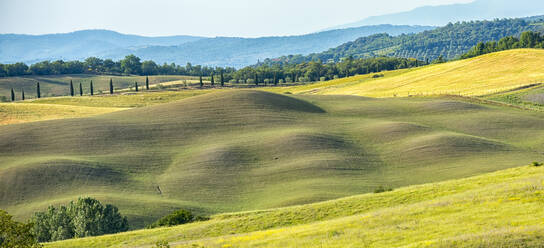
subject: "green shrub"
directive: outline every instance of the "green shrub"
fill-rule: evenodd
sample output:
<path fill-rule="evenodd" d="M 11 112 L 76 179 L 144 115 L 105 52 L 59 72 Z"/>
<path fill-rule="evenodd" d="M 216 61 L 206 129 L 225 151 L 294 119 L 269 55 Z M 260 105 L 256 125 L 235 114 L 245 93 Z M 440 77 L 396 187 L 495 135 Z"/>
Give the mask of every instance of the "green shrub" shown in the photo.
<path fill-rule="evenodd" d="M 148 228 L 165 227 L 179 225 L 188 223 L 196 221 L 203 221 L 209 219 L 205 217 L 195 216 L 190 212 L 186 210 L 182 209 L 180 209 L 170 214 L 159 219 L 159 220 L 152 224 L 148 226 Z"/>
<path fill-rule="evenodd" d="M 381 186 L 374 190 L 374 193 L 381 193 L 393 191 L 393 189 L 391 188 L 386 188 L 382 186 Z"/>
<path fill-rule="evenodd" d="M 37 247 L 41 247 L 32 231 L 33 223 L 21 223 L 13 220 L 11 215 L 10 215 L 5 211 L 0 209 L 0 248 L 9 247 L 17 247 L 24 248 Z"/>
<path fill-rule="evenodd" d="M 168 242 L 163 240 L 164 241 L 158 241 L 156 242 L 154 247 L 152 248 L 170 248 L 170 246 Z"/>
<path fill-rule="evenodd" d="M 534 162 L 531 164 L 535 167 L 539 167 L 543 165 L 543 164 L 538 162 Z"/>
<path fill-rule="evenodd" d="M 373 78 L 379 78 L 384 77 L 384 74 L 376 74 L 371 77 Z"/>
<path fill-rule="evenodd" d="M 117 207 L 108 204 L 104 207 L 97 199 L 87 198 L 79 198 L 77 202 L 71 202 L 66 206 L 61 206 L 57 208 L 53 206 L 49 206 L 48 210 L 44 212 L 39 212 L 35 213 L 33 220 L 35 224 L 33 229 L 33 233 L 40 242 L 44 242 L 62 240 L 77 237 L 97 236 L 98 235 L 109 234 L 126 231 L 128 230 L 128 223 L 126 217 L 121 216 Z"/>

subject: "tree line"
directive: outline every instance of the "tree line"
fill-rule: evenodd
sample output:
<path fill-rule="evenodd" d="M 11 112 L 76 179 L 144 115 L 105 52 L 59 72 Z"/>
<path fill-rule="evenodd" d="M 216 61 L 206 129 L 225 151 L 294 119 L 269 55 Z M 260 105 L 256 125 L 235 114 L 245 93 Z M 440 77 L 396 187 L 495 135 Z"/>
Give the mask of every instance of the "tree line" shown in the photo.
<path fill-rule="evenodd" d="M 82 61 L 66 61 L 60 60 L 52 61 L 44 61 L 28 65 L 24 63 L 4 64 L 0 64 L 0 77 L 32 75 L 50 75 L 73 74 L 98 74 L 121 75 L 168 75 L 209 76 L 220 71 L 228 73 L 236 70 L 232 67 L 218 68 L 198 65 L 194 66 L 189 63 L 184 66 L 177 65 L 174 63 L 160 65 L 151 60 L 143 61 L 138 57 L 134 55 L 129 55 L 118 61 L 114 61 L 111 59 L 102 59 L 95 57 L 90 57 Z"/>
<path fill-rule="evenodd" d="M 530 31 L 526 31 L 528 32 L 523 32 L 519 38 L 512 36 L 508 36 L 503 38 L 498 41 L 480 42 L 472 48 L 465 54 L 460 57 L 463 59 L 470 58 L 490 53 L 507 50 L 521 48 L 544 48 L 544 35 L 536 32 Z"/>

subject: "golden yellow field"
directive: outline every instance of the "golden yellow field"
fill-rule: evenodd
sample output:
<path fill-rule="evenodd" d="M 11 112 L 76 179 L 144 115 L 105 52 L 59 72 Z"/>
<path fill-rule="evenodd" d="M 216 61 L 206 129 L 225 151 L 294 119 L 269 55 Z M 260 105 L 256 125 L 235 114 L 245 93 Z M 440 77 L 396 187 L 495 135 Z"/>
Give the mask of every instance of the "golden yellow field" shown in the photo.
<path fill-rule="evenodd" d="M 384 77 L 373 79 L 374 74 L 357 76 L 309 85 L 274 90 L 276 91 L 296 93 L 336 95 L 354 95 L 374 97 L 404 97 L 412 95 L 441 95 L 448 94 L 452 95 L 479 96 L 513 89 L 532 84 L 544 82 L 544 49 L 516 49 L 489 54 L 470 59 L 456 61 L 413 69 L 385 72 Z"/>
<path fill-rule="evenodd" d="M 35 121 L 82 117 L 107 113 L 115 111 L 122 110 L 122 108 L 92 107 L 74 106 L 51 104 L 20 103 L 19 103 L 0 103 L 0 125 L 20 123 Z"/>

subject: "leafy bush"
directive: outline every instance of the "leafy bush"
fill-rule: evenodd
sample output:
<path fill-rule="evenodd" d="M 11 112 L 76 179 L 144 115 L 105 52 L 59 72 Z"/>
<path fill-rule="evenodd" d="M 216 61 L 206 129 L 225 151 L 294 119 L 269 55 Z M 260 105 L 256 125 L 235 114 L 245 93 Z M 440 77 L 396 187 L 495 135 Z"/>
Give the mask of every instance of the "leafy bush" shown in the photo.
<path fill-rule="evenodd" d="M 154 244 L 156 245 L 152 248 L 170 248 L 170 246 L 168 242 L 166 241 L 158 241 Z"/>
<path fill-rule="evenodd" d="M 195 216 L 190 212 L 186 210 L 182 209 L 180 209 L 168 215 L 163 217 L 154 223 L 148 226 L 148 228 L 152 228 L 168 226 L 172 226 L 184 224 L 196 221 L 201 221 L 209 219 L 205 217 Z"/>
<path fill-rule="evenodd" d="M 36 238 L 32 232 L 33 223 L 21 223 L 13 220 L 11 215 L 10 215 L 5 211 L 0 209 L 0 248 L 17 247 L 23 248 L 32 247 L 42 247 L 38 243 Z"/>
<path fill-rule="evenodd" d="M 536 167 L 539 167 L 543 165 L 542 163 L 537 162 L 533 162 L 532 165 Z"/>
<path fill-rule="evenodd" d="M 87 198 L 80 198 L 75 202 L 71 202 L 66 206 L 62 206 L 58 207 L 50 206 L 46 212 L 36 212 L 33 218 L 35 223 L 33 231 L 39 241 L 42 242 L 62 240 L 77 237 L 98 236 L 96 235 L 111 234 L 128 230 L 128 220 L 120 214 L 117 207 L 108 204 L 104 207 L 97 199 Z"/>
<path fill-rule="evenodd" d="M 391 188 L 386 188 L 382 186 L 381 186 L 374 190 L 374 193 L 381 193 L 393 191 L 393 189 Z"/>

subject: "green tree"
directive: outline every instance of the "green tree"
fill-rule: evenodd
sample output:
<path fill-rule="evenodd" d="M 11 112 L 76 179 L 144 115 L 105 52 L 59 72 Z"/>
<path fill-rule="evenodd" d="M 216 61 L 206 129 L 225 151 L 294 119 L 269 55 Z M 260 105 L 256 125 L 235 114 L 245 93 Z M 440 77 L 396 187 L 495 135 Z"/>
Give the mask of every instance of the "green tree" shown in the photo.
<path fill-rule="evenodd" d="M 153 61 L 144 61 L 141 66 L 141 73 L 145 75 L 154 75 L 158 74 L 158 68 L 157 64 Z"/>
<path fill-rule="evenodd" d="M 148 76 L 146 76 L 145 87 L 146 85 L 146 90 L 149 90 L 149 80 Z"/>
<path fill-rule="evenodd" d="M 40 98 L 41 98 L 40 84 L 38 81 L 36 84 L 36 92 L 38 100 Z"/>
<path fill-rule="evenodd" d="M 114 93 L 114 89 L 112 79 L 110 78 L 109 86 L 110 94 L 113 94 Z"/>
<path fill-rule="evenodd" d="M 61 240 L 77 237 L 83 237 L 100 235 L 120 232 L 128 230 L 128 223 L 126 218 L 119 213 L 117 207 L 110 205 L 103 206 L 99 201 L 91 198 L 80 198 L 75 202 L 71 202 L 66 206 L 61 206 L 57 208 L 51 206 L 44 212 L 36 212 L 33 218 L 34 224 L 33 232 L 39 241 L 43 242 Z"/>
<path fill-rule="evenodd" d="M 203 82 L 202 75 L 201 73 L 199 78 L 200 84 L 201 89 L 203 86 Z"/>
<path fill-rule="evenodd" d="M 11 88 L 11 101 L 14 102 L 15 100 L 15 94 L 13 88 Z"/>
<path fill-rule="evenodd" d="M 135 91 L 138 92 L 139 91 L 138 88 L 138 84 L 139 83 L 135 82 Z"/>
<path fill-rule="evenodd" d="M 32 232 L 33 224 L 31 223 L 21 223 L 13 220 L 11 215 L 10 215 L 5 211 L 0 209 L 0 248 L 11 248 L 15 247 L 20 248 L 41 247 L 38 242 L 35 236 Z"/>
<path fill-rule="evenodd" d="M 83 96 L 83 92 L 82 85 L 83 84 L 79 83 L 79 90 L 80 96 Z"/>
<path fill-rule="evenodd" d="M 214 81 L 214 75 L 212 72 L 211 77 L 211 84 L 213 87 L 215 82 Z"/>
<path fill-rule="evenodd" d="M 23 87 L 21 90 L 22 94 L 21 95 L 23 102 L 25 99 L 25 95 Z"/>
<path fill-rule="evenodd" d="M 90 82 L 90 95 L 93 96 L 94 94 L 94 89 L 92 79 Z"/>
<path fill-rule="evenodd" d="M 224 85 L 224 74 L 223 70 L 221 70 L 220 75 L 220 81 L 222 88 Z"/>
<path fill-rule="evenodd" d="M 74 94 L 74 89 L 73 84 L 71 79 L 70 82 L 70 94 L 73 98 Z"/>
<path fill-rule="evenodd" d="M 122 72 L 126 73 L 127 74 L 139 74 L 141 73 L 142 65 L 139 58 L 132 54 L 127 56 L 122 60 L 120 62 Z"/>

